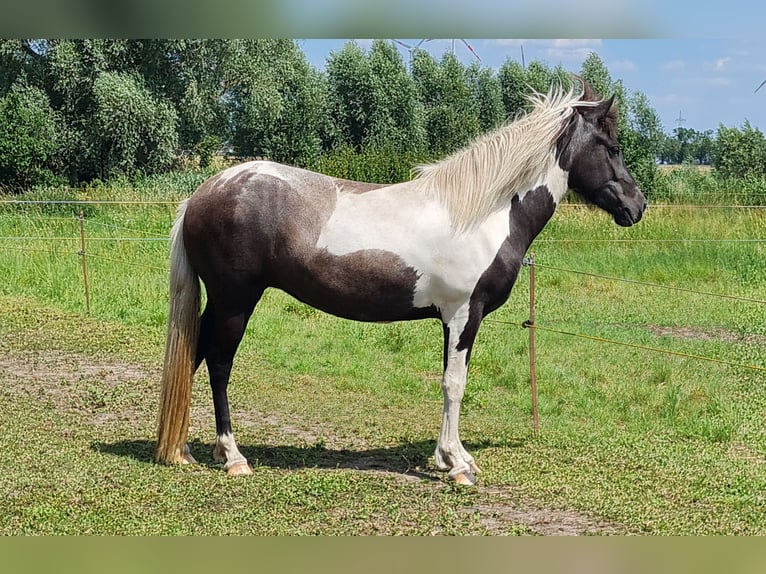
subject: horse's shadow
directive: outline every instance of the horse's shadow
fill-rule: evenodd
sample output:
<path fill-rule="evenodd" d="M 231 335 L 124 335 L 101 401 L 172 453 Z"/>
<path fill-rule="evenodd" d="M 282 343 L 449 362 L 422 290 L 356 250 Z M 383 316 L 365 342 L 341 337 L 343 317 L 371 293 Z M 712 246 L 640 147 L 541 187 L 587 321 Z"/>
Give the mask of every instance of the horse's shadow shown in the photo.
<path fill-rule="evenodd" d="M 440 476 L 429 462 L 435 448 L 435 441 L 408 442 L 393 446 L 363 450 L 333 449 L 320 444 L 304 446 L 288 445 L 240 445 L 240 450 L 252 465 L 293 470 L 304 468 L 347 469 L 395 473 L 414 476 L 425 479 L 438 480 Z M 112 443 L 92 443 L 91 448 L 96 451 L 116 456 L 131 458 L 146 463 L 153 463 L 155 442 L 151 440 L 125 440 Z M 198 462 L 211 467 L 220 465 L 212 460 L 212 445 L 195 440 L 189 443 L 191 452 Z M 524 445 L 525 439 L 508 439 L 501 444 L 491 441 L 470 442 L 464 443 L 469 452 L 492 447 L 515 448 Z"/>

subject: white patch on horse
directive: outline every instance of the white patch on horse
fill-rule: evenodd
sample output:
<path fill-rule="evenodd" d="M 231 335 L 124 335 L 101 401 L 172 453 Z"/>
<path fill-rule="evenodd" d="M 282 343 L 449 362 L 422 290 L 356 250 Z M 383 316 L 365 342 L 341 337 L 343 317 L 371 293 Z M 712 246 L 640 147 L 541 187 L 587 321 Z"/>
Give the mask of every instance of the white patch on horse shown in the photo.
<path fill-rule="evenodd" d="M 469 306 L 465 304 L 457 309 L 453 317 L 447 322 L 449 329 L 449 338 L 447 342 L 446 354 L 447 364 L 442 378 L 443 406 L 443 414 L 441 430 L 439 435 L 435 452 L 435 459 L 437 467 L 446 470 L 450 469 L 450 477 L 455 479 L 457 475 L 470 475 L 474 459 L 463 447 L 459 434 L 459 416 L 467 378 L 467 349 L 457 350 L 458 344 L 469 318 Z"/>
<path fill-rule="evenodd" d="M 249 172 L 252 176 L 261 175 L 267 175 L 286 180 L 290 179 L 290 174 L 296 170 L 277 163 L 265 160 L 255 160 L 230 167 L 223 171 L 218 176 L 219 182 L 223 183 L 236 177 L 241 174 Z"/>
<path fill-rule="evenodd" d="M 568 172 L 566 172 L 557 165 L 550 169 L 545 178 L 541 183 L 546 185 L 553 198 L 556 205 L 559 204 L 568 190 Z"/>
<path fill-rule="evenodd" d="M 237 446 L 234 437 L 232 433 L 227 433 L 217 436 L 216 444 L 213 453 L 213 458 L 218 462 L 225 462 L 224 468 L 227 470 L 234 465 L 243 464 L 247 464 L 246 458 L 242 455 Z"/>
<path fill-rule="evenodd" d="M 256 161 L 251 161 L 230 167 L 221 172 L 218 176 L 218 182 L 223 183 L 235 177 L 244 172 L 250 171 L 254 171 L 257 166 L 260 162 Z"/>
<path fill-rule="evenodd" d="M 317 247 L 339 256 L 365 250 L 381 250 L 394 253 L 418 273 L 413 303 L 415 307 L 437 306 L 448 314 L 453 313 L 469 296 L 480 276 L 493 260 L 509 232 L 508 209 L 493 214 L 480 226 L 468 232 L 458 234 L 450 225 L 448 212 L 437 200 L 412 187 L 411 183 L 373 190 L 363 194 L 338 193 L 335 209 L 318 238 Z"/>
<path fill-rule="evenodd" d="M 520 202 L 523 202 L 527 194 L 531 191 L 543 185 L 547 188 L 553 199 L 556 206 L 559 204 L 568 190 L 568 172 L 563 170 L 557 165 L 550 168 L 549 171 L 542 175 L 533 183 L 527 188 L 517 194 Z"/>

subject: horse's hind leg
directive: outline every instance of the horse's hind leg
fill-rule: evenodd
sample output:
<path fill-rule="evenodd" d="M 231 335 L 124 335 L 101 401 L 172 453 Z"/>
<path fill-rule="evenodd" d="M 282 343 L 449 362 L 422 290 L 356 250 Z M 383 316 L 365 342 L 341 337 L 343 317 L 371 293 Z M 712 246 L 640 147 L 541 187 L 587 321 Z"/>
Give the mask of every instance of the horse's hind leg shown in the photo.
<path fill-rule="evenodd" d="M 251 294 L 246 300 L 230 301 L 214 304 L 209 300 L 202 318 L 197 363 L 204 359 L 207 365 L 214 404 L 217 440 L 213 452 L 214 459 L 219 462 L 224 462 L 224 467 L 230 475 L 250 474 L 252 471 L 246 459 L 239 450 L 233 435 L 227 391 L 234 357 L 252 312 L 263 290 Z"/>

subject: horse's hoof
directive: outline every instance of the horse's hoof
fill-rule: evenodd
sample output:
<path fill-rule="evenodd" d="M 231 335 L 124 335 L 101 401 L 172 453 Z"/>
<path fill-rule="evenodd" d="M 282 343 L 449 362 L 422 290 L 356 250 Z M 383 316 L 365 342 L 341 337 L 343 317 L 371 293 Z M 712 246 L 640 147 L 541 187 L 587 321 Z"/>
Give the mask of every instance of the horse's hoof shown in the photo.
<path fill-rule="evenodd" d="M 189 453 L 187 453 L 182 455 L 179 459 L 179 464 L 185 465 L 190 464 L 197 464 L 197 463 L 196 459 Z"/>
<path fill-rule="evenodd" d="M 474 474 L 479 474 L 482 472 L 481 470 L 475 462 L 471 462 L 470 465 L 471 469 Z"/>
<path fill-rule="evenodd" d="M 236 476 L 249 475 L 253 473 L 251 468 L 248 463 L 245 462 L 241 463 L 237 463 L 228 468 L 227 471 L 228 476 Z"/>
<path fill-rule="evenodd" d="M 181 454 L 179 462 L 181 464 L 197 464 L 197 462 L 190 452 L 190 451 L 187 445 Z"/>
<path fill-rule="evenodd" d="M 465 486 L 473 486 L 476 484 L 477 480 L 473 473 L 470 471 L 467 471 L 456 474 L 453 479 L 457 484 Z"/>

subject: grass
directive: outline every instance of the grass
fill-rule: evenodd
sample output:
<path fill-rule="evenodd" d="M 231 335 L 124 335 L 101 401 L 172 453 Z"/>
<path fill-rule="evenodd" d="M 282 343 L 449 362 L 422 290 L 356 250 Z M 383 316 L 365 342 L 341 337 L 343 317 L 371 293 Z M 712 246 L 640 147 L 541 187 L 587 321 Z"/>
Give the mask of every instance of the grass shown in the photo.
<path fill-rule="evenodd" d="M 5 206 L 0 210 L 0 236 L 45 238 L 4 241 L 0 256 L 0 409 L 3 413 L 0 488 L 7 500 L 0 507 L 0 534 L 546 534 L 568 525 L 569 533 L 710 534 L 765 534 L 766 439 L 762 421 L 766 402 L 762 372 L 635 349 L 541 331 L 537 337 L 541 434 L 532 434 L 527 331 L 498 321 L 520 322 L 527 318 L 528 274 L 524 269 L 509 302 L 482 326 L 474 351 L 461 424 L 462 438 L 484 470 L 479 488 L 456 488 L 431 466 L 440 420 L 441 327 L 434 321 L 381 325 L 348 322 L 317 312 L 279 292 L 268 292 L 257 309 L 235 363 L 230 394 L 235 429 L 241 449 L 255 466 L 254 476 L 233 481 L 212 461 L 213 411 L 203 371 L 195 384 L 190 437 L 199 466 L 184 468 L 161 467 L 151 462 L 167 300 L 167 244 L 163 241 L 124 241 L 126 237 L 159 239 L 167 234 L 175 210 L 172 205 L 90 206 L 85 219 L 92 310 L 85 315 L 78 225 L 70 206 Z M 537 262 L 537 322 L 541 326 L 766 367 L 766 323 L 763 304 L 667 290 L 560 271 L 553 267 L 759 299 L 765 291 L 764 244 L 745 240 L 766 237 L 763 212 L 751 209 L 655 208 L 633 229 L 618 228 L 603 213 L 577 206 L 563 206 L 533 246 Z M 91 197 L 158 198 L 161 191 L 89 189 Z M 190 180 L 173 197 L 186 194 Z"/>

